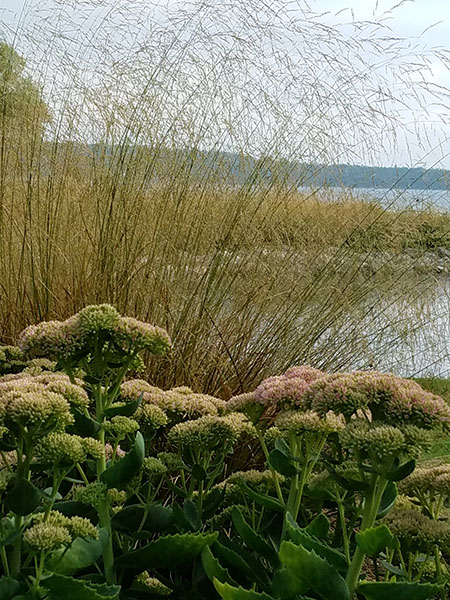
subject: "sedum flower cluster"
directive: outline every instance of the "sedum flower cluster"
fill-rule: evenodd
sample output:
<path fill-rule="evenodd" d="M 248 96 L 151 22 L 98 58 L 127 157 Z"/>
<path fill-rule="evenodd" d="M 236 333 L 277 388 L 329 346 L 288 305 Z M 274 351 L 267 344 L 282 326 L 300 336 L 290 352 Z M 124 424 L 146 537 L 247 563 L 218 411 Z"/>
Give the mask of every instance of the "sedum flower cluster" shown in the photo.
<path fill-rule="evenodd" d="M 108 489 L 106 485 L 98 480 L 85 486 L 74 486 L 71 490 L 70 495 L 70 499 L 87 504 L 98 510 L 106 505 L 115 506 L 124 504 L 126 500 L 127 496 L 125 491 L 114 488 Z"/>
<path fill-rule="evenodd" d="M 302 399 L 302 404 L 305 408 L 314 410 L 320 414 L 325 414 L 331 410 L 336 413 L 344 415 L 348 421 L 355 415 L 371 421 L 378 421 L 395 426 L 400 422 L 415 425 L 421 428 L 448 427 L 450 423 L 450 408 L 442 398 L 424 390 L 416 382 L 399 378 L 394 375 L 375 372 L 355 372 L 330 375 L 317 380 L 308 387 Z"/>
<path fill-rule="evenodd" d="M 226 404 L 226 412 L 242 412 L 255 424 L 259 422 L 264 413 L 271 418 L 281 410 L 287 411 L 298 408 L 302 403 L 303 396 L 311 383 L 325 376 L 323 372 L 307 365 L 291 367 L 283 375 L 270 377 L 262 381 L 254 391 L 241 394 L 231 397 Z"/>
<path fill-rule="evenodd" d="M 441 519 L 447 510 L 448 500 L 450 496 L 450 464 L 432 461 L 428 463 L 424 463 L 399 484 L 399 488 L 402 493 L 406 495 L 419 505 L 426 515 L 431 516 L 436 520 Z"/>
<path fill-rule="evenodd" d="M 88 519 L 78 516 L 68 517 L 56 511 L 52 511 L 47 515 L 39 513 L 33 517 L 33 525 L 26 530 L 23 537 L 24 541 L 34 550 L 38 552 L 50 552 L 64 546 L 70 545 L 74 539 L 79 537 L 87 540 L 92 539 L 98 539 L 98 530 Z"/>
<path fill-rule="evenodd" d="M 306 365 L 289 368 L 283 375 L 270 377 L 261 382 L 254 392 L 254 400 L 264 406 L 276 406 L 280 408 L 285 408 L 301 406 L 303 396 L 311 383 L 321 378 L 325 375 L 322 371 Z"/>
<path fill-rule="evenodd" d="M 147 350 L 154 354 L 162 354 L 170 347 L 170 340 L 166 331 L 160 328 L 130 317 L 122 317 L 114 307 L 107 304 L 87 306 L 66 321 L 48 321 L 27 327 L 21 334 L 19 340 L 19 348 L 28 355 L 40 357 L 54 357 L 59 359 L 66 360 L 83 350 L 90 347 L 92 340 L 109 340 L 119 347 L 126 353 L 132 353 Z"/>
<path fill-rule="evenodd" d="M 0 424 L 15 435 L 20 427 L 25 428 L 29 431 L 36 431 L 43 435 L 53 429 L 62 431 L 74 421 L 70 408 L 70 403 L 65 394 L 65 390 L 53 391 L 51 387 L 30 376 L 26 375 L 6 380 L 0 380 Z M 84 393 L 80 391 L 80 399 Z"/>
<path fill-rule="evenodd" d="M 430 518 L 423 514 L 418 509 L 406 509 L 404 510 L 395 508 L 385 516 L 383 520 L 388 526 L 391 531 L 399 540 L 403 548 L 410 550 L 417 550 L 425 552 L 430 552 L 431 547 L 436 545 L 442 549 L 446 549 L 450 548 L 450 523 L 443 521 L 438 521 Z"/>
<path fill-rule="evenodd" d="M 90 437 L 82 437 L 63 432 L 52 431 L 42 438 L 36 448 L 36 455 L 42 462 L 51 464 L 57 466 L 68 466 L 83 462 L 89 457 L 96 459 L 100 459 L 104 453 L 104 447 L 100 441 Z"/>
<path fill-rule="evenodd" d="M 328 435 L 334 433 L 344 430 L 345 425 L 342 418 L 334 414 L 330 411 L 324 416 L 319 415 L 315 412 L 311 411 L 298 411 L 291 410 L 279 414 L 275 420 L 275 427 L 282 432 L 287 434 L 291 433 L 297 436 L 303 435 L 305 433 L 315 433 Z"/>
<path fill-rule="evenodd" d="M 396 427 L 378 422 L 369 422 L 364 419 L 353 419 L 341 433 L 340 438 L 342 446 L 361 458 L 370 457 L 374 463 L 390 463 L 394 458 L 403 455 L 413 458 L 417 458 L 423 450 L 429 447 L 430 439 L 428 431 L 411 425 Z"/>
<path fill-rule="evenodd" d="M 134 416 L 138 422 L 142 425 L 156 429 L 171 423 L 176 423 L 190 419 L 195 419 L 205 416 L 216 416 L 224 413 L 226 403 L 219 399 L 205 394 L 195 393 L 188 387 L 180 387 L 165 391 L 159 388 L 152 386 L 144 380 L 136 379 L 124 382 L 121 386 L 119 401 L 124 403 L 136 401 L 141 396 L 141 404 Z"/>
<path fill-rule="evenodd" d="M 196 419 L 176 424 L 168 433 L 168 442 L 180 448 L 189 447 L 195 447 L 203 450 L 224 447 L 233 444 L 244 434 L 254 435 L 254 429 L 252 425 L 244 415 L 237 413 L 233 413 L 224 416 L 208 415 Z"/>

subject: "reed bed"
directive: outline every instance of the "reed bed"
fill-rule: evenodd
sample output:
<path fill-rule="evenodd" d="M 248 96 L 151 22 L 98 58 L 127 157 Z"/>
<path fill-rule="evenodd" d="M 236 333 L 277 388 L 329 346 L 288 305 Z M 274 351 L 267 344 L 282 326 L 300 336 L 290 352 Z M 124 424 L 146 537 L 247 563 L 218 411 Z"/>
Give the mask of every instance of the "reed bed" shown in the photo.
<path fill-rule="evenodd" d="M 293 18 L 290 2 L 279 2 L 279 11 L 258 2 L 207 5 L 203 1 L 173 8 L 134 0 L 126 10 L 111 2 L 30 2 L 1 47 L 3 99 L 0 132 L 0 320 L 2 340 L 10 343 L 28 323 L 67 317 L 88 304 L 111 302 L 122 312 L 165 327 L 172 337 L 174 350 L 169 357 L 150 366 L 146 376 L 162 387 L 184 384 L 225 397 L 251 388 L 265 376 L 304 362 L 329 370 L 376 367 L 384 357 L 371 355 L 370 339 L 376 337 L 392 349 L 416 334 L 410 323 L 405 323 L 398 301 L 409 303 L 418 312 L 437 279 L 434 271 L 416 273 L 395 257 L 409 247 L 425 252 L 436 247 L 450 247 L 450 217 L 433 211 L 396 210 L 344 194 L 333 201 L 326 201 L 319 190 L 299 192 L 297 187 L 309 184 L 298 175 L 293 182 L 289 166 L 297 159 L 325 163 L 348 157 L 366 161 L 388 130 L 397 129 L 396 102 L 405 102 L 401 92 L 412 85 L 411 110 L 433 95 L 445 93 L 412 80 L 403 66 L 413 60 L 417 71 L 427 70 L 427 52 L 413 56 L 407 42 L 378 35 L 382 23 L 354 24 L 351 38 L 307 9 Z M 361 97 L 362 91 L 378 103 L 384 73 L 367 63 L 369 52 L 393 57 L 389 77 L 397 76 L 386 110 L 375 110 Z M 367 269 L 367 259 L 385 251 L 379 267 Z M 446 63 L 446 55 L 435 51 L 434 57 Z"/>

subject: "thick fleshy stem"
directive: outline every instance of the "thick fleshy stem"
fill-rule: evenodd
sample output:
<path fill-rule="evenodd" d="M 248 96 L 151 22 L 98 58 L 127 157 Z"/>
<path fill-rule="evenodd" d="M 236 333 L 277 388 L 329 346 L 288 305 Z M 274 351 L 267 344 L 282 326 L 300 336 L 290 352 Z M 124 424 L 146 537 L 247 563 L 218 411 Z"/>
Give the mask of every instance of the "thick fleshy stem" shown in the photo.
<path fill-rule="evenodd" d="M 382 496 L 386 488 L 388 481 L 375 474 L 371 478 L 371 485 L 366 496 L 361 525 L 361 532 L 373 526 L 377 516 L 381 501 Z M 350 593 L 350 598 L 355 593 L 363 563 L 366 555 L 361 548 L 357 545 L 349 568 L 347 574 L 346 580 Z"/>

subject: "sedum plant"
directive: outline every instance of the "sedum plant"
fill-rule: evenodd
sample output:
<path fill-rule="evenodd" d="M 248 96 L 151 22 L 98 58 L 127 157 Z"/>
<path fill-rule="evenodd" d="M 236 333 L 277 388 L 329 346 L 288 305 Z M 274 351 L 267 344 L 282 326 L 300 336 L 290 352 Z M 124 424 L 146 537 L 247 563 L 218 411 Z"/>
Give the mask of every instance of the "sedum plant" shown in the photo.
<path fill-rule="evenodd" d="M 162 390 L 141 379 L 129 378 L 141 369 L 144 357 L 168 352 L 171 340 L 163 329 L 120 315 L 111 305 L 88 306 L 69 319 L 32 325 L 21 334 L 18 347 L 3 347 L 0 383 L 0 598 L 15 599 L 149 600 L 161 597 L 183 600 L 219 598 L 238 600 L 353 600 L 356 596 L 371 599 L 419 600 L 445 594 L 449 577 L 446 559 L 450 538 L 448 522 L 450 465 L 433 463 L 416 466 L 422 450 L 429 448 L 430 436 L 449 429 L 450 409 L 441 398 L 423 390 L 417 383 L 377 372 L 328 374 L 308 366 L 298 366 L 261 382 L 254 391 L 223 400 L 182 387 Z M 252 457 L 246 471 L 238 461 L 239 455 Z"/>
<path fill-rule="evenodd" d="M 390 597 L 427 598 L 442 592 L 444 580 L 439 559 L 436 563 L 435 585 L 421 582 L 424 568 L 415 579 L 399 569 L 394 575 L 387 569 L 385 579 L 372 582 L 361 580 L 361 572 L 369 557 L 377 567 L 382 556 L 387 567 L 394 552 L 401 553 L 401 541 L 393 535 L 400 529 L 377 521 L 391 510 L 397 496 L 397 482 L 414 475 L 415 461 L 430 444 L 430 431 L 447 430 L 450 420 L 450 409 L 441 398 L 423 390 L 417 383 L 373 371 L 314 376 L 308 381 L 298 379 L 297 387 L 286 375 L 266 380 L 252 393 L 233 398 L 230 403 L 232 410 L 240 410 L 253 417 L 259 428 L 264 430 L 262 442 L 269 467 L 286 477 L 287 485 L 277 487 L 277 496 L 258 493 L 249 486 L 243 486 L 249 498 L 284 515 L 276 533 L 271 535 L 269 544 L 243 511 L 236 507 L 233 514 L 235 549 L 244 563 L 240 565 L 241 578 L 236 577 L 236 558 L 219 550 L 218 554 L 230 571 L 225 574 L 212 559 L 209 550 L 204 551 L 204 562 L 222 598 L 281 598 L 287 600 L 306 597 L 347 600 L 357 593 L 369 598 Z M 428 517 L 422 516 L 431 523 L 423 528 L 428 534 L 428 551 L 446 537 L 445 528 L 433 525 Z M 328 520 L 320 510 L 323 504 L 337 508 L 336 531 L 331 536 Z M 249 576 L 254 559 L 258 565 L 254 579 Z M 260 592 L 246 592 L 244 586 L 252 583 Z M 443 501 L 439 496 L 436 502 L 442 509 Z M 323 501 L 317 513 L 317 500 Z M 322 469 L 322 476 L 313 472 Z"/>

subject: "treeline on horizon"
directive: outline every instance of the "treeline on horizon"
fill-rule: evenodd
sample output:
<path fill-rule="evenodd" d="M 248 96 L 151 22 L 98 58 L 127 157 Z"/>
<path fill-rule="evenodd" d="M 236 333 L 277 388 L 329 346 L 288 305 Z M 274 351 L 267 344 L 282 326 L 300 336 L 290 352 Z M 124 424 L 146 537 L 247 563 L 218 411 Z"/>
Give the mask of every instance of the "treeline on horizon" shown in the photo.
<path fill-rule="evenodd" d="M 88 153 L 98 154 L 102 153 L 110 156 L 112 163 L 119 161 L 123 162 L 126 154 L 147 158 L 156 179 L 171 165 L 177 163 L 190 172 L 190 178 L 239 185 L 247 183 L 270 185 L 275 182 L 300 187 L 329 187 L 432 190 L 450 190 L 450 170 L 402 167 L 384 167 L 348 164 L 310 164 L 263 156 L 255 158 L 247 154 L 222 151 L 204 151 L 197 148 L 169 148 L 158 145 L 154 147 L 129 145 L 127 148 L 90 144 Z M 80 153 L 86 154 L 86 149 Z"/>

